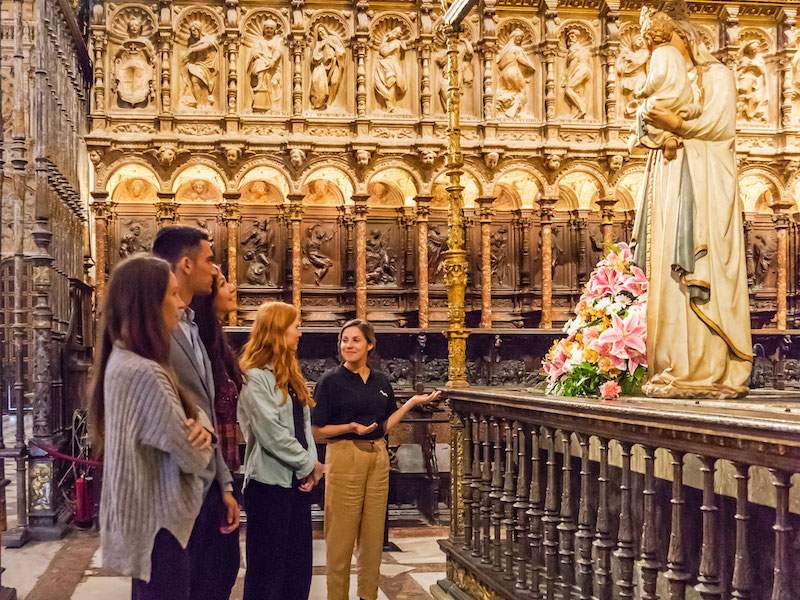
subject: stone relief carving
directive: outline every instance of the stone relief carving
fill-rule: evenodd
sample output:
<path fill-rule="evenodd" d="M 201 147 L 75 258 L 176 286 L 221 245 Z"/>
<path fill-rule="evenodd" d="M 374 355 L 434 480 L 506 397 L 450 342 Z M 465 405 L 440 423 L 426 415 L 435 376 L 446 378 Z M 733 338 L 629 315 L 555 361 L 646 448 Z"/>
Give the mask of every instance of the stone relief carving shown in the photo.
<path fill-rule="evenodd" d="M 46 510 L 51 508 L 52 470 L 52 464 L 44 462 L 38 462 L 33 465 L 30 472 L 30 505 L 33 510 Z"/>
<path fill-rule="evenodd" d="M 314 44 L 311 55 L 311 75 L 309 99 L 312 107 L 319 110 L 324 110 L 334 103 L 344 74 L 344 60 L 346 52 L 344 44 L 338 33 L 329 28 L 328 24 L 321 23 L 317 27 L 314 37 Z"/>
<path fill-rule="evenodd" d="M 119 257 L 125 258 L 138 252 L 145 252 L 149 251 L 152 241 L 151 241 L 143 223 L 135 218 L 127 221 L 125 225 L 126 229 L 120 240 L 119 247 Z"/>
<path fill-rule="evenodd" d="M 250 49 L 250 56 L 247 68 L 248 83 L 251 93 L 251 107 L 254 112 L 267 112 L 281 110 L 282 88 L 283 41 L 279 35 L 279 28 L 276 20 L 270 17 L 265 19 L 258 28 Z"/>
<path fill-rule="evenodd" d="M 178 157 L 188 154 L 188 150 L 179 149 L 176 143 L 167 142 L 157 148 L 152 148 L 145 151 L 145 153 L 155 157 L 160 165 L 165 168 L 169 167 L 174 161 Z"/>
<path fill-rule="evenodd" d="M 635 31 L 629 31 L 621 37 L 620 50 L 616 63 L 617 74 L 620 84 L 620 89 L 623 101 L 623 116 L 627 118 L 634 118 L 641 100 L 633 98 L 633 92 L 642 87 L 646 79 L 646 68 L 650 54 L 642 37 Z"/>
<path fill-rule="evenodd" d="M 216 102 L 215 95 L 218 81 L 218 58 L 220 47 L 216 34 L 216 27 L 207 21 L 198 18 L 188 23 L 188 36 L 185 53 L 181 59 L 181 76 L 183 80 L 183 90 L 181 101 L 185 107 L 202 110 L 209 110 L 214 108 Z"/>
<path fill-rule="evenodd" d="M 207 181 L 202 179 L 194 179 L 187 185 L 182 187 L 179 193 L 179 201 L 186 202 L 210 202 L 218 199 L 219 191 Z"/>
<path fill-rule="evenodd" d="M 241 241 L 241 246 L 246 249 L 242 257 L 247 264 L 247 268 L 245 277 L 247 282 L 252 285 L 273 287 L 275 284 L 272 273 L 274 261 L 275 246 L 274 239 L 274 231 L 270 224 L 269 219 L 254 219 L 249 235 Z"/>
<path fill-rule="evenodd" d="M 587 36 L 577 28 L 567 29 L 565 36 L 565 45 L 567 52 L 565 72 L 561 85 L 566 103 L 572 112 L 572 118 L 581 119 L 585 118 L 588 110 L 587 97 L 588 84 L 591 78 L 592 64 L 592 59 Z"/>
<path fill-rule="evenodd" d="M 442 231 L 443 226 L 437 225 L 430 225 L 428 233 L 428 261 L 429 281 L 436 284 L 441 278 L 442 270 L 443 254 L 446 249 L 447 238 L 447 234 Z"/>
<path fill-rule="evenodd" d="M 366 260 L 367 282 L 374 285 L 388 285 L 396 283 L 397 277 L 397 271 L 396 258 L 389 253 L 389 246 L 382 231 L 373 228 L 370 232 L 366 242 Z"/>
<path fill-rule="evenodd" d="M 498 72 L 498 83 L 496 99 L 496 107 L 507 117 L 512 119 L 521 115 L 525 110 L 529 101 L 528 94 L 529 81 L 535 71 L 535 66 L 523 45 L 529 41 L 529 34 L 520 28 L 515 28 L 511 32 L 507 40 L 498 53 L 496 61 Z"/>
<path fill-rule="evenodd" d="M 461 41 L 458 54 L 458 80 L 462 95 L 466 100 L 471 94 L 475 76 L 473 63 L 474 51 L 472 43 L 467 38 Z M 449 85 L 449 77 L 447 71 L 448 58 L 446 52 L 436 59 L 436 65 L 440 70 L 440 74 L 438 94 L 442 111 L 446 113 L 447 107 L 447 92 Z"/>
<path fill-rule="evenodd" d="M 306 155 L 305 151 L 299 148 L 291 148 L 289 151 L 290 162 L 294 168 L 299 169 L 302 167 L 306 159 Z"/>
<path fill-rule="evenodd" d="M 405 60 L 405 52 L 408 47 L 407 34 L 403 26 L 397 26 L 384 29 L 378 28 L 375 33 L 377 38 L 377 56 L 374 72 L 374 85 L 375 97 L 380 107 L 387 112 L 394 112 L 407 93 L 408 87 L 408 75 Z M 388 25 L 389 21 L 383 22 Z"/>
<path fill-rule="evenodd" d="M 491 234 L 490 245 L 490 262 L 492 282 L 497 285 L 501 286 L 505 284 L 508 273 L 507 252 L 509 242 L 507 229 L 504 226 Z"/>
<path fill-rule="evenodd" d="M 327 274 L 334 264 L 333 261 L 324 251 L 322 246 L 334 239 L 334 232 L 332 228 L 323 226 L 318 223 L 310 227 L 306 231 L 306 239 L 303 245 L 303 257 L 302 261 L 304 266 L 312 268 L 314 272 L 314 279 L 315 285 L 320 285 Z"/>
<path fill-rule="evenodd" d="M 214 234 L 214 230 L 210 223 L 214 223 L 213 222 L 212 218 L 198 218 L 194 220 L 195 222 L 195 226 L 199 229 L 203 231 L 207 234 L 209 243 L 213 245 L 215 237 Z"/>
<path fill-rule="evenodd" d="M 752 285 L 756 290 L 764 287 L 768 277 L 770 269 L 777 254 L 777 241 L 774 235 L 770 236 L 767 232 L 760 231 L 753 234 L 752 251 L 752 264 L 750 270 L 752 274 Z"/>
<path fill-rule="evenodd" d="M 127 38 L 113 56 L 113 74 L 111 91 L 116 97 L 118 108 L 145 108 L 155 97 L 155 89 L 156 55 L 154 47 L 148 37 L 153 31 L 152 24 L 147 20 L 147 28 L 145 32 L 145 22 L 139 14 L 134 13 L 127 19 L 126 30 Z"/>
<path fill-rule="evenodd" d="M 768 103 L 766 75 L 766 64 L 762 54 L 764 48 L 760 40 L 753 39 L 744 44 L 740 52 L 737 69 L 737 88 L 738 96 L 737 107 L 738 117 L 749 122 L 766 122 Z"/>

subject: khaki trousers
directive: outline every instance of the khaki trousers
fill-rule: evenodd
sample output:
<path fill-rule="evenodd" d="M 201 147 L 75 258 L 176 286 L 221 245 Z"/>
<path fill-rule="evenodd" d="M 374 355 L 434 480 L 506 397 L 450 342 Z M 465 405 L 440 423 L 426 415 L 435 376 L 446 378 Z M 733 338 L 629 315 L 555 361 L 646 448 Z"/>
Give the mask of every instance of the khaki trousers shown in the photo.
<path fill-rule="evenodd" d="M 327 600 L 348 600 L 351 563 L 354 546 L 357 542 L 358 574 L 358 596 L 366 600 L 376 600 L 378 591 L 386 509 L 388 495 L 389 461 L 385 441 L 380 439 L 372 441 L 359 441 L 343 440 L 328 444 L 326 459 L 327 468 L 324 513 L 324 526 L 327 554 Z"/>

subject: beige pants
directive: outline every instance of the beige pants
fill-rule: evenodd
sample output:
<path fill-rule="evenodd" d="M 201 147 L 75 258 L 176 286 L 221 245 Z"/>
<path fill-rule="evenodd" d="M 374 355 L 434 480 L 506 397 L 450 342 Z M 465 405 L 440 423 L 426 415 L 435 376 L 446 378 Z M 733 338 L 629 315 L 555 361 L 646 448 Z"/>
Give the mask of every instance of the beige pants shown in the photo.
<path fill-rule="evenodd" d="M 388 491 L 389 461 L 385 441 L 380 439 L 373 441 L 357 441 L 343 440 L 328 444 L 326 459 L 327 468 L 324 512 L 325 516 L 324 525 L 327 553 L 327 600 L 348 600 L 351 563 L 354 546 L 357 541 L 358 553 L 358 596 L 366 600 L 376 600 L 378 589 Z"/>

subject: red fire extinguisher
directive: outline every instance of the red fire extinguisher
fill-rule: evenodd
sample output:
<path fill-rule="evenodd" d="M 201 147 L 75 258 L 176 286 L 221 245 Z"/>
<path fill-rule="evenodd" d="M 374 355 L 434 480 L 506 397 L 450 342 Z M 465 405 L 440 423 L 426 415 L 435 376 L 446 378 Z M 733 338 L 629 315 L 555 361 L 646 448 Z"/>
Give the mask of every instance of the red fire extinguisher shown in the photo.
<path fill-rule="evenodd" d="M 74 518 L 76 526 L 81 527 L 91 527 L 93 520 L 91 480 L 86 478 L 85 474 L 81 473 L 80 477 L 75 481 L 75 509 Z"/>

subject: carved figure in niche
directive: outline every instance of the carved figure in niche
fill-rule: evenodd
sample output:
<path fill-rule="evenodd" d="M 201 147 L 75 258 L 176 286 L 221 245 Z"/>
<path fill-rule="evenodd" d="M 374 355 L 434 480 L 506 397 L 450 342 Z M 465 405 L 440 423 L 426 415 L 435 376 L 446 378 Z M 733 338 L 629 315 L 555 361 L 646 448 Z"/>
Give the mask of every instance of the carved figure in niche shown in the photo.
<path fill-rule="evenodd" d="M 447 239 L 447 235 L 441 231 L 441 226 L 434 225 L 429 228 L 428 234 L 428 261 L 429 279 L 432 284 L 437 281 L 442 270 L 442 255 L 445 250 Z"/>
<path fill-rule="evenodd" d="M 334 239 L 334 231 L 319 224 L 315 224 L 306 230 L 306 238 L 303 250 L 303 265 L 311 267 L 314 271 L 314 279 L 316 285 L 320 285 L 322 281 L 334 264 L 333 260 L 323 251 L 322 246 Z"/>
<path fill-rule="evenodd" d="M 147 191 L 147 184 L 143 179 L 136 178 L 127 182 L 128 201 L 133 202 L 140 202 L 144 201 L 145 192 Z"/>
<path fill-rule="evenodd" d="M 474 50 L 472 44 L 468 39 L 464 39 L 460 45 L 458 56 L 458 85 L 464 97 L 469 93 L 462 91 L 473 86 L 474 79 L 474 71 L 473 62 Z M 436 59 L 436 64 L 441 70 L 441 74 L 438 94 L 441 104 L 443 113 L 447 111 L 447 93 L 449 85 L 449 76 L 447 70 L 448 58 L 446 52 Z"/>
<path fill-rule="evenodd" d="M 119 251 L 119 257 L 125 258 L 138 252 L 145 252 L 149 250 L 150 246 L 150 242 L 145 233 L 143 224 L 136 220 L 131 220 L 127 222 L 127 230 L 120 240 Z"/>
<path fill-rule="evenodd" d="M 219 51 L 219 44 L 213 35 L 203 32 L 202 27 L 199 21 L 194 21 L 189 26 L 189 36 L 187 50 L 182 59 L 182 65 L 185 84 L 183 99 L 185 105 L 194 108 L 213 107 L 215 103 L 214 94 L 217 81 L 217 58 Z"/>
<path fill-rule="evenodd" d="M 396 278 L 397 270 L 395 257 L 390 255 L 388 245 L 384 239 L 382 231 L 374 229 L 371 230 L 366 242 L 366 260 L 367 282 L 374 285 L 384 285 L 396 283 Z"/>
<path fill-rule="evenodd" d="M 777 244 L 774 238 L 770 240 L 765 232 L 758 232 L 753 235 L 752 250 L 752 262 L 751 271 L 753 275 L 752 280 L 752 284 L 754 288 L 762 288 L 766 281 L 772 263 L 777 253 Z"/>
<path fill-rule="evenodd" d="M 640 103 L 639 99 L 633 97 L 633 93 L 644 85 L 647 76 L 646 68 L 650 53 L 644 40 L 641 36 L 635 36 L 630 45 L 623 44 L 616 63 L 616 68 L 623 97 L 623 115 L 628 118 L 634 117 Z"/>
<path fill-rule="evenodd" d="M 189 188 L 185 193 L 184 200 L 203 201 L 211 199 L 212 193 L 213 191 L 206 180 L 196 179 L 190 183 Z"/>
<path fill-rule="evenodd" d="M 499 73 L 496 103 L 497 108 L 510 118 L 515 118 L 521 113 L 528 103 L 527 90 L 529 79 L 535 71 L 535 66 L 522 46 L 525 36 L 522 29 L 517 28 L 513 30 L 503 48 L 497 54 L 497 64 Z"/>
<path fill-rule="evenodd" d="M 690 80 L 686 62 L 680 51 L 670 43 L 675 31 L 674 22 L 664 13 L 645 6 L 642 10 L 640 22 L 642 35 L 651 51 L 651 56 L 647 76 L 643 86 L 634 92 L 634 97 L 643 101 L 637 110 L 637 143 L 649 149 L 663 148 L 664 157 L 668 160 L 672 160 L 676 157 L 679 144 L 677 136 L 644 123 L 644 115 L 653 107 L 674 111 L 684 119 L 693 119 L 700 115 L 702 107 L 695 99 L 694 89 Z"/>
<path fill-rule="evenodd" d="M 737 108 L 738 117 L 747 121 L 757 121 L 766 122 L 768 104 L 766 78 L 766 66 L 763 56 L 760 55 L 761 45 L 758 40 L 751 40 L 742 47 L 737 70 L 737 91 L 738 95 Z"/>
<path fill-rule="evenodd" d="M 325 109 L 335 101 L 343 75 L 343 63 L 346 52 L 342 40 L 334 33 L 330 32 L 325 25 L 319 24 L 316 33 L 316 41 L 311 57 L 310 102 L 313 108 L 321 110 Z"/>
<path fill-rule="evenodd" d="M 589 48 L 581 41 L 578 30 L 573 29 L 567 32 L 566 39 L 567 56 L 566 65 L 566 72 L 561 85 L 564 90 L 565 99 L 567 103 L 574 111 L 573 116 L 577 119 L 585 118 L 587 111 L 587 101 L 586 97 L 587 85 L 591 76 L 591 54 Z"/>
<path fill-rule="evenodd" d="M 492 234 L 490 242 L 490 264 L 492 280 L 498 285 L 504 285 L 507 273 L 507 257 L 508 235 L 506 228 L 502 227 Z"/>
<path fill-rule="evenodd" d="M 272 270 L 275 249 L 273 229 L 269 225 L 269 220 L 265 218 L 260 221 L 255 218 L 250 234 L 240 243 L 246 250 L 243 255 L 243 259 L 247 262 L 248 266 L 245 277 L 247 282 L 252 285 L 268 286 L 273 287 Z"/>
<path fill-rule="evenodd" d="M 143 36 L 143 24 L 140 16 L 134 15 L 128 20 L 127 29 L 129 37 L 117 51 L 114 56 L 114 72 L 112 82 L 112 92 L 116 94 L 118 107 L 123 108 L 145 108 L 155 96 L 154 80 L 155 74 L 155 50 L 151 42 Z"/>
<path fill-rule="evenodd" d="M 209 225 L 209 220 L 205 218 L 199 218 L 195 220 L 197 228 L 202 230 L 208 235 L 208 239 L 209 243 L 213 245 L 214 241 L 214 233 L 213 229 Z"/>
<path fill-rule="evenodd" d="M 403 31 L 402 27 L 396 27 L 388 31 L 383 41 L 378 48 L 379 58 L 376 63 L 374 87 L 377 99 L 382 108 L 388 112 L 392 112 L 396 109 L 397 105 L 405 96 L 408 86 L 403 60 L 404 53 L 407 47 L 406 41 L 402 39 Z"/>
<path fill-rule="evenodd" d="M 280 107 L 280 102 L 282 87 L 281 69 L 283 56 L 281 39 L 276 35 L 278 25 L 274 19 L 269 18 L 263 23 L 262 34 L 253 44 L 247 70 L 252 96 L 252 108 L 254 112 L 266 112 Z"/>

